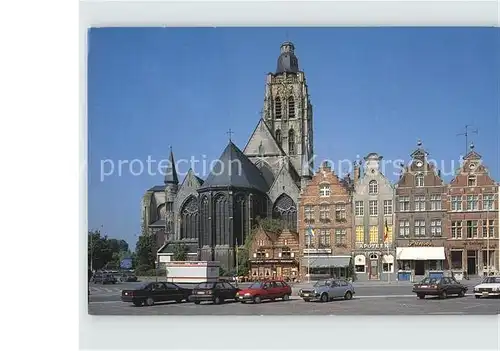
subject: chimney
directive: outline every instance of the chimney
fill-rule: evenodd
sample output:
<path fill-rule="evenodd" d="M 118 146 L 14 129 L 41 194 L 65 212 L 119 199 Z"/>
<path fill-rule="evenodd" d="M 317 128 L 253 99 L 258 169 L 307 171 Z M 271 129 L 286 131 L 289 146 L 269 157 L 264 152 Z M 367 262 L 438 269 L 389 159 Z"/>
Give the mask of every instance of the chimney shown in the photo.
<path fill-rule="evenodd" d="M 353 178 L 354 184 L 357 184 L 359 182 L 360 176 L 360 164 L 357 162 L 355 162 L 354 165 L 354 180 Z"/>

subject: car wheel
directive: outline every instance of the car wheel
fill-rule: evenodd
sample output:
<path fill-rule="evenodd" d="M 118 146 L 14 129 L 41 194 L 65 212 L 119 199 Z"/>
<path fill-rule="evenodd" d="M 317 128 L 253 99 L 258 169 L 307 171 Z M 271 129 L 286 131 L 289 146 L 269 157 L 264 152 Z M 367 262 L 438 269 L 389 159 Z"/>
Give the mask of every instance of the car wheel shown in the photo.
<path fill-rule="evenodd" d="M 327 294 L 325 293 L 324 292 L 321 296 L 321 302 L 328 302 L 329 299 Z"/>
<path fill-rule="evenodd" d="M 475 298 L 478 299 L 481 297 L 479 295 L 475 295 Z"/>
<path fill-rule="evenodd" d="M 447 294 L 446 290 L 443 290 L 440 295 L 441 299 L 445 299 L 447 298 Z"/>
<path fill-rule="evenodd" d="M 417 294 L 418 298 L 421 299 L 425 299 L 425 294 Z"/>
<path fill-rule="evenodd" d="M 216 296 L 213 301 L 215 305 L 216 304 L 217 305 L 221 303 L 221 301 L 220 297 Z"/>
<path fill-rule="evenodd" d="M 352 299 L 352 293 L 349 291 L 347 291 L 344 296 L 345 301 L 346 300 L 348 300 Z"/>
<path fill-rule="evenodd" d="M 463 290 L 461 290 L 458 296 L 460 297 L 464 297 L 465 295 L 465 291 Z"/>
<path fill-rule="evenodd" d="M 148 306 L 152 306 L 154 305 L 154 301 L 152 297 L 148 297 L 146 300 L 146 305 Z"/>
<path fill-rule="evenodd" d="M 288 301 L 290 296 L 287 294 L 285 294 L 282 299 L 285 301 Z"/>
<path fill-rule="evenodd" d="M 194 301 L 195 304 L 198 305 L 202 302 L 199 301 Z"/>
<path fill-rule="evenodd" d="M 261 303 L 261 301 L 262 301 L 260 296 L 256 296 L 253 298 L 253 302 L 257 304 Z"/>
<path fill-rule="evenodd" d="M 305 302 L 310 302 L 312 300 L 308 299 L 304 299 Z"/>
<path fill-rule="evenodd" d="M 142 301 L 133 301 L 133 304 L 137 307 L 143 306 L 142 305 Z"/>
<path fill-rule="evenodd" d="M 182 299 L 178 299 L 177 298 L 176 303 L 181 303 L 182 301 Z"/>

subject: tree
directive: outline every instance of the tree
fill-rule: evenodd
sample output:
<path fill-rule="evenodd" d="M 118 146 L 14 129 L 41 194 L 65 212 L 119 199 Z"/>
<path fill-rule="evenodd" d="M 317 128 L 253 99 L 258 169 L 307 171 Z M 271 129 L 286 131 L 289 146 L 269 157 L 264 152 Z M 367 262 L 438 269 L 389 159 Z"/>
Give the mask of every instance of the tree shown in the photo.
<path fill-rule="evenodd" d="M 185 244 L 181 243 L 176 243 L 173 249 L 173 258 L 172 256 L 173 261 L 185 261 L 187 260 L 188 248 Z"/>
<path fill-rule="evenodd" d="M 151 269 L 155 268 L 156 255 L 153 249 L 154 249 L 155 245 L 153 236 L 148 235 L 141 235 L 138 240 L 136 247 L 136 265 L 144 267 L 145 265 Z"/>
<path fill-rule="evenodd" d="M 88 267 L 92 269 L 99 269 L 103 268 L 106 264 L 113 260 L 113 253 L 110 247 L 109 242 L 106 236 L 102 237 L 99 230 L 88 231 Z"/>

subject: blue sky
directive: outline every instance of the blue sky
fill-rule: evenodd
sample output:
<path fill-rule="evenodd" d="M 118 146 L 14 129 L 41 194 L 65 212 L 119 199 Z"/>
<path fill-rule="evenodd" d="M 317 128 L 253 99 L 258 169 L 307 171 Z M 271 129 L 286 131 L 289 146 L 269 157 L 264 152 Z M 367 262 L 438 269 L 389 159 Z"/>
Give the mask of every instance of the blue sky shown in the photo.
<path fill-rule="evenodd" d="M 133 248 L 140 230 L 140 212 L 142 195 L 150 187 L 163 184 L 163 177 L 153 168 L 155 174 L 132 175 L 127 164 L 123 163 L 121 176 L 118 171 L 119 160 L 157 160 L 166 159 L 171 144 L 176 158 L 216 160 L 227 144 L 227 131 L 231 127 L 233 140 L 242 150 L 258 121 L 263 104 L 266 73 L 275 70 L 280 44 L 287 39 L 295 44 L 300 69 L 305 71 L 314 110 L 314 143 L 317 160 L 355 159 L 374 151 L 383 155 L 385 160 L 408 160 L 420 137 L 431 158 L 444 162 L 444 172 L 450 172 L 452 159 L 456 165 L 465 148 L 465 138 L 456 134 L 463 132 L 466 124 L 472 125 L 480 131 L 470 137 L 494 178 L 500 181 L 499 124 L 500 31 L 494 28 L 193 28 L 104 28 L 91 30 L 89 36 L 88 79 L 89 195 L 88 199 L 89 229 L 101 227 L 111 237 L 126 239 Z M 114 165 L 114 174 L 101 178 L 101 160 L 110 160 L 104 166 Z M 136 161 L 133 172 L 140 171 Z M 397 176 L 386 174 L 393 182 Z"/>

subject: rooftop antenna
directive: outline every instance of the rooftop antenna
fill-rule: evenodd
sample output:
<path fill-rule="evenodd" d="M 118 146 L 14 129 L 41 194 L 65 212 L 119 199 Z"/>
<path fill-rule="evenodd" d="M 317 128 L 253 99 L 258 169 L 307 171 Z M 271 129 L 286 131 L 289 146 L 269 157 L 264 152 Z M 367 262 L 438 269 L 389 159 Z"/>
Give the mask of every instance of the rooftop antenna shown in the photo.
<path fill-rule="evenodd" d="M 478 128 L 470 130 L 473 126 L 469 125 L 465 125 L 465 131 L 466 132 L 457 134 L 457 136 L 465 136 L 465 151 L 464 158 L 468 153 L 469 146 L 468 139 L 470 133 L 478 135 Z"/>

